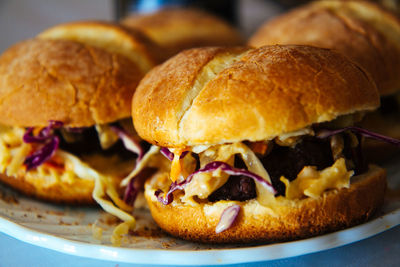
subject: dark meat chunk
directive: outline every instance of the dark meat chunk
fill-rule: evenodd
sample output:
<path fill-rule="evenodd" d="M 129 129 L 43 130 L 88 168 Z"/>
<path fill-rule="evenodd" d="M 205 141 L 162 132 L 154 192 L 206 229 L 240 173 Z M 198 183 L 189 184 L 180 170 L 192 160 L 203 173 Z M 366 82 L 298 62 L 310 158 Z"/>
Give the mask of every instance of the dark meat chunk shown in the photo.
<path fill-rule="evenodd" d="M 85 154 L 101 154 L 107 156 L 117 154 L 123 159 L 130 159 L 138 156 L 134 153 L 133 153 L 125 148 L 121 140 L 118 140 L 116 143 L 106 150 L 103 150 L 101 146 L 98 138 L 98 134 L 95 127 L 90 127 L 86 128 L 82 128 L 76 132 L 70 132 L 69 134 L 73 136 L 74 142 L 67 142 L 62 135 L 58 129 L 55 133 L 60 138 L 60 142 L 59 147 L 63 150 L 75 155 L 78 156 Z M 151 145 L 143 141 L 140 145 L 147 151 Z"/>
<path fill-rule="evenodd" d="M 215 191 L 208 197 L 209 201 L 213 202 L 221 200 L 232 200 L 243 201 L 251 199 L 256 197 L 256 193 L 255 182 L 251 178 L 244 176 L 230 176 L 227 182 L 221 187 Z M 237 155 L 235 155 L 234 167 L 242 169 L 247 169 L 246 165 L 241 158 Z"/>
<path fill-rule="evenodd" d="M 283 176 L 291 181 L 295 179 L 304 166 L 316 166 L 318 170 L 321 170 L 332 165 L 333 163 L 333 159 L 329 139 L 320 139 L 313 137 L 306 137 L 293 148 L 284 146 L 275 145 L 270 153 L 261 160 L 265 168 L 269 174 L 274 188 L 278 191 L 278 195 L 285 195 L 285 185 L 280 181 L 280 177 Z"/>
<path fill-rule="evenodd" d="M 313 137 L 306 137 L 293 148 L 285 146 L 274 145 L 270 153 L 261 159 L 264 166 L 270 175 L 273 186 L 278 191 L 278 195 L 285 195 L 285 185 L 279 180 L 282 175 L 291 181 L 295 179 L 304 166 L 316 166 L 319 171 L 334 164 L 329 139 L 320 139 Z M 210 195 L 208 199 L 212 202 L 220 200 L 232 200 L 245 201 L 256 197 L 256 191 L 255 182 L 250 178 L 242 176 L 231 176 L 225 184 Z M 245 163 L 237 155 L 235 158 L 235 168 L 246 168 Z"/>
<path fill-rule="evenodd" d="M 80 155 L 86 153 L 90 151 L 96 152 L 102 150 L 99 142 L 97 132 L 94 127 L 89 127 L 87 128 L 80 128 L 80 130 L 75 132 L 68 132 L 72 137 L 73 142 L 67 142 L 59 131 L 56 131 L 56 133 L 60 138 L 60 148 L 71 153 L 75 155 Z"/>
<path fill-rule="evenodd" d="M 212 193 L 208 198 L 209 201 L 213 202 L 221 200 L 232 200 L 243 201 L 255 198 L 256 196 L 255 182 L 251 178 L 243 176 L 230 176 L 227 182 L 221 187 Z"/>

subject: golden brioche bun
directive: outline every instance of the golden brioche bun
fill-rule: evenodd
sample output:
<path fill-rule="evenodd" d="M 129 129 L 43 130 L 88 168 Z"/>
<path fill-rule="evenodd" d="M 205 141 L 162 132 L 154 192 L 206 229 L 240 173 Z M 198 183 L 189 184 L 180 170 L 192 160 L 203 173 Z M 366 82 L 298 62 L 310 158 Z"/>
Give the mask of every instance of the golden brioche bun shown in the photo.
<path fill-rule="evenodd" d="M 35 177 L 35 181 L 28 180 L 23 176 L 13 176 L 11 177 L 0 173 L 0 181 L 25 194 L 36 198 L 57 203 L 80 204 L 94 204 L 94 201 L 92 197 L 92 193 L 94 188 L 94 180 L 76 179 L 72 182 L 58 182 L 48 186 L 46 184 L 46 179 L 40 176 Z"/>
<path fill-rule="evenodd" d="M 18 127 L 43 127 L 48 125 L 50 120 L 62 121 L 66 127 L 89 127 L 94 125 L 113 122 L 130 116 L 132 96 L 141 78 L 155 63 L 151 56 L 152 42 L 140 33 L 114 24 L 102 22 L 75 22 L 58 25 L 43 32 L 36 38 L 20 42 L 11 47 L 0 56 L 0 124 Z M 72 180 L 59 180 L 52 176 L 56 181 L 50 181 L 45 177 L 30 173 L 23 175 L 22 169 L 17 176 L 0 175 L 0 180 L 26 194 L 50 201 L 68 203 L 93 203 L 92 194 L 95 181 L 76 177 Z M 111 176 L 117 180 L 121 179 L 120 175 Z M 106 166 L 116 164 L 107 161 Z"/>
<path fill-rule="evenodd" d="M 145 187 L 145 195 L 153 218 L 162 229 L 175 236 L 193 241 L 221 243 L 256 242 L 260 241 L 269 242 L 290 240 L 309 237 L 337 230 L 364 222 L 372 216 L 383 203 L 386 186 L 386 174 L 384 170 L 372 165 L 367 173 L 352 178 L 350 189 L 331 190 L 326 192 L 319 198 L 308 198 L 296 200 L 278 199 L 275 207 L 264 207 L 254 199 L 243 202 L 235 201 L 223 201 L 203 203 L 196 205 L 177 203 L 176 199 L 170 205 L 165 205 L 157 201 L 154 193 L 157 188 L 153 188 L 151 184 L 158 184 L 152 180 L 148 181 Z M 216 235 L 215 230 L 223 211 L 234 204 L 239 205 L 241 209 L 237 218 L 232 227 Z M 158 175 L 152 179 L 158 179 Z"/>
<path fill-rule="evenodd" d="M 400 78 L 398 74 L 400 70 L 400 20 L 390 12 L 372 3 L 364 1 L 317 1 L 293 10 L 265 23 L 253 36 L 248 43 L 252 46 L 259 47 L 264 45 L 283 44 L 302 44 L 334 49 L 342 53 L 359 64 L 369 72 L 375 81 L 379 90 L 382 95 L 391 94 L 400 89 Z"/>
<path fill-rule="evenodd" d="M 330 121 L 341 115 L 375 109 L 379 104 L 379 95 L 374 83 L 368 74 L 341 55 L 326 49 L 304 46 L 266 46 L 257 49 L 239 48 L 201 48 L 184 51 L 148 73 L 140 83 L 133 98 L 132 115 L 137 132 L 144 139 L 156 145 L 170 147 L 182 147 L 207 144 L 211 145 L 246 140 L 255 141 L 271 139 L 278 135 L 298 130 L 315 123 Z"/>
<path fill-rule="evenodd" d="M 11 47 L 0 56 L 0 123 L 15 126 L 47 126 L 49 120 L 56 120 L 61 121 L 67 126 L 78 127 L 91 126 L 97 123 L 106 123 L 130 116 L 130 110 L 131 98 L 140 80 L 144 74 L 135 63 L 125 57 L 97 48 L 70 41 L 31 39 L 19 43 Z"/>
<path fill-rule="evenodd" d="M 212 15 L 200 10 L 193 9 L 171 8 L 167 8 L 151 14 L 137 14 L 131 15 L 123 19 L 121 23 L 127 27 L 141 31 L 148 36 L 163 48 L 161 55 L 162 62 L 181 51 L 189 48 L 205 46 L 227 46 L 242 45 L 244 41 L 239 32 L 222 20 Z"/>
<path fill-rule="evenodd" d="M 91 126 L 97 123 L 106 123 L 130 116 L 131 98 L 140 80 L 149 69 L 154 65 L 154 61 L 150 56 L 151 41 L 147 40 L 142 34 L 110 23 L 100 22 L 74 22 L 55 26 L 45 31 L 34 39 L 23 41 L 11 47 L 0 56 L 0 123 L 15 126 L 44 126 L 48 124 L 48 120 L 58 120 L 64 122 L 65 126 L 78 127 Z"/>
<path fill-rule="evenodd" d="M 125 27 L 124 26 L 107 22 L 93 21 L 77 21 L 56 25 L 40 33 L 37 37 L 41 39 L 54 40 L 66 40 L 73 41 L 96 47 L 101 48 L 113 54 L 119 54 L 128 58 L 137 64 L 142 72 L 144 73 L 153 67 L 156 62 L 156 57 L 155 55 L 160 48 L 146 36 L 139 31 Z"/>

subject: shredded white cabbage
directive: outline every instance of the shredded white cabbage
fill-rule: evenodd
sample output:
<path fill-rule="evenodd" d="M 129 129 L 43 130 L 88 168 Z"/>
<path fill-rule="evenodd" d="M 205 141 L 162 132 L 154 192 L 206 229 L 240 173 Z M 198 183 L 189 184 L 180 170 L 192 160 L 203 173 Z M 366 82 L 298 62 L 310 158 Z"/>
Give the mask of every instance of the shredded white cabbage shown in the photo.
<path fill-rule="evenodd" d="M 109 148 L 118 141 L 119 138 L 117 134 L 111 129 L 109 125 L 105 124 L 98 124 L 94 126 L 98 134 L 98 137 L 100 144 L 103 149 L 107 149 Z"/>
<path fill-rule="evenodd" d="M 192 152 L 197 153 L 195 154 L 200 154 L 200 153 L 205 151 L 206 150 L 210 148 L 210 145 L 200 145 L 192 147 Z"/>
<path fill-rule="evenodd" d="M 89 165 L 81 161 L 77 157 L 63 151 L 59 150 L 56 152 L 61 156 L 66 159 L 66 163 L 70 162 L 76 174 L 80 177 L 84 177 L 87 179 L 93 179 L 95 183 L 94 189 L 92 195 L 95 201 L 101 206 L 103 210 L 117 217 L 124 222 L 114 229 L 112 239 L 112 243 L 116 245 L 120 244 L 120 236 L 127 233 L 121 233 L 121 225 L 128 226 L 128 228 L 134 228 L 136 223 L 135 218 L 123 210 L 132 211 L 132 207 L 126 204 L 119 196 L 115 187 L 115 185 L 112 181 L 112 177 L 102 175 L 95 170 L 89 167 Z M 112 201 L 105 199 L 107 195 Z"/>
<path fill-rule="evenodd" d="M 159 152 L 160 148 L 161 147 L 155 146 L 153 145 L 150 149 L 143 157 L 140 161 L 135 167 L 130 174 L 121 181 L 121 186 L 127 186 L 132 178 L 136 176 L 141 170 L 147 166 L 147 164 L 152 157 Z"/>
<path fill-rule="evenodd" d="M 307 135 L 313 135 L 314 133 L 314 131 L 310 128 L 305 128 L 295 131 L 282 134 L 279 135 L 279 139 L 283 141 L 284 141 L 289 138 L 294 137 L 302 136 Z"/>
<path fill-rule="evenodd" d="M 6 168 L 6 174 L 9 176 L 13 176 L 17 175 L 20 169 L 23 164 L 25 159 L 29 154 L 31 150 L 31 146 L 27 144 L 23 143 L 18 147 L 16 147 L 10 150 L 11 158 L 11 160 Z"/>

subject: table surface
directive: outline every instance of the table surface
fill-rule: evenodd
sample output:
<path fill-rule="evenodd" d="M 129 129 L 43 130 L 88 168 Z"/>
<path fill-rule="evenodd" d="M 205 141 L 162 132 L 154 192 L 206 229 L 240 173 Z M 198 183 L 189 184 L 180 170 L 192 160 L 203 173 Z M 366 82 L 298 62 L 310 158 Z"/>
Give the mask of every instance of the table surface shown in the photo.
<path fill-rule="evenodd" d="M 333 266 L 400 266 L 400 225 L 373 237 L 348 245 L 316 253 L 295 257 L 265 262 L 251 263 L 245 266 L 320 266 L 324 265 Z M 74 256 L 35 246 L 18 240 L 3 233 L 0 233 L 0 267 L 7 266 L 94 266 L 102 267 L 103 266 L 116 266 L 120 267 L 127 266 L 145 266 L 143 265 L 135 265 L 113 261 L 106 261 Z M 149 267 L 154 265 L 145 265 Z M 229 265 L 232 266 L 240 266 L 238 265 Z M 239 265 L 244 267 L 244 264 Z"/>

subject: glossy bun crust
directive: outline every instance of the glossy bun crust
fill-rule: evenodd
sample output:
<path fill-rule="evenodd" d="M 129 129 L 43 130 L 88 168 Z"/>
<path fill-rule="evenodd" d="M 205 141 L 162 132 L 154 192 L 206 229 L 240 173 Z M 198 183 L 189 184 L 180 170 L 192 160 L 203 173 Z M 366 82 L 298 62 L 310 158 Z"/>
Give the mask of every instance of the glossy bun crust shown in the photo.
<path fill-rule="evenodd" d="M 69 31 L 71 25 L 62 25 L 55 27 L 61 34 L 55 34 L 53 30 L 37 38 L 20 42 L 11 47 L 0 56 L 0 123 L 13 126 L 46 126 L 49 120 L 63 121 L 66 126 L 77 127 L 91 126 L 98 123 L 106 123 L 130 116 L 131 98 L 140 80 L 153 63 L 149 61 L 144 64 L 123 55 L 131 50 L 133 54 L 138 52 L 135 47 L 127 45 L 129 38 L 123 35 L 115 34 L 108 38 L 107 32 L 115 33 L 114 26 L 108 25 L 103 32 L 95 29 L 104 23 L 86 23 L 78 24 Z M 91 29 L 98 34 L 98 40 L 93 36 L 84 35 Z M 112 52 L 119 48 L 125 48 L 125 52 Z"/>
<path fill-rule="evenodd" d="M 371 77 L 356 65 L 339 54 L 327 49 L 303 46 L 266 46 L 257 49 L 241 48 L 201 48 L 184 51 L 150 71 L 140 83 L 133 99 L 132 115 L 137 132 L 143 139 L 160 146 L 175 147 L 236 142 L 244 140 L 257 141 L 271 139 L 278 135 L 298 130 L 313 124 L 332 120 L 340 115 L 375 109 L 379 104 L 379 94 Z"/>
<path fill-rule="evenodd" d="M 212 15 L 200 10 L 179 8 L 167 8 L 151 14 L 139 14 L 131 15 L 123 19 L 121 23 L 127 27 L 141 31 L 163 48 L 159 58 L 163 61 L 183 50 L 195 47 L 210 46 L 231 46 L 244 44 L 244 40 L 238 31 L 222 20 Z"/>
<path fill-rule="evenodd" d="M 160 48 L 144 34 L 140 31 L 126 27 L 113 23 L 98 21 L 79 21 L 75 22 L 70 22 L 54 26 L 40 33 L 37 37 L 41 39 L 60 40 L 69 40 L 100 48 L 114 54 L 118 54 L 128 58 L 135 62 L 143 72 L 147 72 L 151 68 L 157 63 L 157 53 Z"/>
<path fill-rule="evenodd" d="M 400 78 L 398 74 L 400 70 L 400 21 L 398 17 L 386 10 L 370 2 L 349 0 L 351 1 L 317 1 L 291 11 L 266 22 L 250 39 L 249 44 L 256 47 L 278 44 L 301 44 L 334 49 L 344 54 L 365 68 L 374 79 L 381 94 L 385 95 L 393 93 L 400 89 Z"/>
<path fill-rule="evenodd" d="M 331 190 L 326 192 L 320 197 L 315 199 L 310 198 L 282 201 L 271 210 L 271 208 L 262 206 L 255 199 L 243 202 L 233 201 L 220 201 L 213 203 L 199 204 L 195 206 L 176 203 L 176 199 L 170 205 L 164 205 L 156 200 L 153 192 L 157 189 L 150 187 L 151 183 L 147 183 L 145 189 L 145 195 L 153 217 L 159 226 L 170 234 L 187 240 L 211 243 L 276 242 L 305 238 L 345 228 L 366 221 L 378 210 L 383 203 L 386 186 L 386 172 L 382 169 L 374 166 L 365 174 L 351 178 L 352 183 L 349 189 Z M 223 210 L 234 204 L 241 206 L 241 211 L 231 228 L 218 234 L 214 233 Z M 157 179 L 156 175 L 153 179 Z"/>
<path fill-rule="evenodd" d="M 47 126 L 50 120 L 62 121 L 66 127 L 88 127 L 96 124 L 109 123 L 124 118 L 130 117 L 132 96 L 141 78 L 156 63 L 152 57 L 152 42 L 141 34 L 114 24 L 102 22 L 74 22 L 55 26 L 45 31 L 35 38 L 17 43 L 4 52 L 0 57 L 0 124 L 21 127 L 40 127 Z M 3 173 L 0 177 L 1 181 L 28 195 L 53 202 L 73 204 L 89 204 L 94 203 L 92 196 L 95 181 L 77 178 L 68 181 L 60 180 L 50 184 L 46 177 L 29 175 L 8 176 Z"/>

